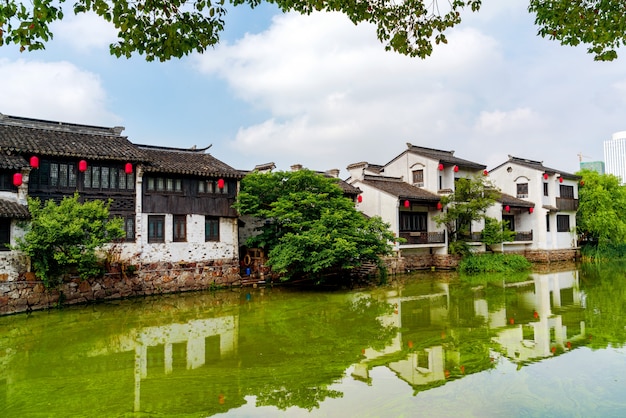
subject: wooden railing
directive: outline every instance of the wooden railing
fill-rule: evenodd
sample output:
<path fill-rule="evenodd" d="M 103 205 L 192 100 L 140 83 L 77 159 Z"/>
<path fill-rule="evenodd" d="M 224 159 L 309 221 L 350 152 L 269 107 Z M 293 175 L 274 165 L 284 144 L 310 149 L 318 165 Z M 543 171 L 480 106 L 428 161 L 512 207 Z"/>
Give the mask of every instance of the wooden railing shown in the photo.
<path fill-rule="evenodd" d="M 566 198 L 556 198 L 556 205 L 558 210 L 567 211 L 577 211 L 578 209 L 579 203 L 578 199 Z"/>
<path fill-rule="evenodd" d="M 403 244 L 436 244 L 445 243 L 445 232 L 401 232 L 399 235 L 407 241 Z"/>
<path fill-rule="evenodd" d="M 533 232 L 532 230 L 530 231 L 516 231 L 515 234 L 514 241 L 532 241 L 533 239 Z"/>

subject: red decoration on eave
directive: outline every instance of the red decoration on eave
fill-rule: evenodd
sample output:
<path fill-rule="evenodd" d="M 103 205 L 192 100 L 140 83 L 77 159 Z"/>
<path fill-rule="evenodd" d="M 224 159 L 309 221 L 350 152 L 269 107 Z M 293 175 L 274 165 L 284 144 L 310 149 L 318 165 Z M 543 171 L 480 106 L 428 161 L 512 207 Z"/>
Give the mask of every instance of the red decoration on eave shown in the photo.
<path fill-rule="evenodd" d="M 217 185 L 219 189 L 223 189 L 225 184 L 225 183 L 224 179 L 220 178 L 219 180 L 218 178 Z"/>
<path fill-rule="evenodd" d="M 455 171 L 453 172 L 458 172 L 459 170 L 459 168 L 456 164 L 453 169 Z"/>
<path fill-rule="evenodd" d="M 36 169 L 39 168 L 39 158 L 36 156 L 31 156 L 30 161 L 30 165 L 31 167 Z"/>
<path fill-rule="evenodd" d="M 363 197 L 360 195 L 358 195 L 357 198 L 357 202 L 360 203 L 363 201 Z"/>
<path fill-rule="evenodd" d="M 23 182 L 23 178 L 21 173 L 14 173 L 13 178 L 13 185 L 17 187 L 21 186 Z"/>
<path fill-rule="evenodd" d="M 87 170 L 87 166 L 88 166 L 86 161 L 84 160 L 80 160 L 78 164 L 78 167 L 79 171 L 84 172 Z"/>
<path fill-rule="evenodd" d="M 443 206 L 441 202 L 437 202 L 437 209 L 440 210 L 444 207 Z"/>
<path fill-rule="evenodd" d="M 410 203 L 409 200 L 405 200 L 404 202 L 404 206 L 405 208 L 409 208 L 410 207 Z"/>
<path fill-rule="evenodd" d="M 125 174 L 131 174 L 133 171 L 133 165 L 130 163 L 126 163 L 124 169 Z"/>
<path fill-rule="evenodd" d="M 484 170 L 483 173 L 484 176 L 488 176 L 489 172 L 488 174 L 488 170 Z"/>
<path fill-rule="evenodd" d="M 546 181 L 548 178 L 548 173 L 544 173 L 543 176 L 543 177 Z"/>
<path fill-rule="evenodd" d="M 510 212 L 510 206 L 508 205 L 505 206 L 505 211 L 508 212 Z"/>
<path fill-rule="evenodd" d="M 531 215 L 534 211 L 534 208 L 532 207 L 529 208 L 529 212 Z"/>
<path fill-rule="evenodd" d="M 440 163 L 438 166 L 438 170 L 441 171 L 445 170 L 444 169 L 444 165 Z"/>
<path fill-rule="evenodd" d="M 561 177 L 559 177 L 559 183 L 562 183 L 563 182 L 563 178 Z"/>

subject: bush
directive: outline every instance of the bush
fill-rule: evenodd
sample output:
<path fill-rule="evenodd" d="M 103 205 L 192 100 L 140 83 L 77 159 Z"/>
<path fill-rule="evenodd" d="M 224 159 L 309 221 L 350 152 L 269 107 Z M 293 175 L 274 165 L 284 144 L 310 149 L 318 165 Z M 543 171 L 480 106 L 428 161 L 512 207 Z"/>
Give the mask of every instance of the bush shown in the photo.
<path fill-rule="evenodd" d="M 43 204 L 37 199 L 29 198 L 28 205 L 32 220 L 28 226 L 28 231 L 22 239 L 18 239 L 15 248 L 30 256 L 35 275 L 41 280 L 47 288 L 62 283 L 64 274 L 77 273 L 83 279 L 102 274 L 102 267 L 96 255 L 96 249 L 109 242 L 124 235 L 121 218 L 109 219 L 109 205 L 102 201 L 79 202 L 79 198 L 77 194 L 72 197 L 66 197 L 57 205 L 52 199 Z"/>
<path fill-rule="evenodd" d="M 530 270 L 533 265 L 524 257 L 517 254 L 482 254 L 478 255 L 468 255 L 461 260 L 459 264 L 459 272 L 470 273 L 499 272 L 503 273 L 518 272 Z"/>

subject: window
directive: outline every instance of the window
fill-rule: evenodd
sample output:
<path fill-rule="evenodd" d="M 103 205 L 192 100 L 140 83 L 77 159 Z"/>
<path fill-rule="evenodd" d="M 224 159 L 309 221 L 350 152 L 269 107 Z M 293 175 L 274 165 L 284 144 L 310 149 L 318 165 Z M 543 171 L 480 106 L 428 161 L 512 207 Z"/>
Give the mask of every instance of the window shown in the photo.
<path fill-rule="evenodd" d="M 543 195 L 545 196 L 549 196 L 548 189 L 548 183 L 543 183 Z"/>
<path fill-rule="evenodd" d="M 10 244 L 10 232 L 11 220 L 7 218 L 0 218 L 0 251 L 9 251 L 8 245 Z"/>
<path fill-rule="evenodd" d="M 528 183 L 520 183 L 518 184 L 517 185 L 517 198 L 528 198 Z"/>
<path fill-rule="evenodd" d="M 219 241 L 220 238 L 219 233 L 219 218 L 215 217 L 208 217 L 208 215 L 205 219 L 205 241 Z"/>
<path fill-rule="evenodd" d="M 186 215 L 173 215 L 173 242 L 182 242 L 186 241 Z"/>
<path fill-rule="evenodd" d="M 427 214 L 423 212 L 400 212 L 400 232 L 427 232 Z"/>
<path fill-rule="evenodd" d="M 218 180 L 198 180 L 198 193 L 211 193 L 224 194 L 228 194 L 229 187 L 229 183 L 225 180 L 222 188 L 218 187 Z"/>
<path fill-rule="evenodd" d="M 134 216 L 129 216 L 124 219 L 125 239 L 127 241 L 134 241 L 135 239 L 135 221 Z"/>
<path fill-rule="evenodd" d="M 557 232 L 569 232 L 570 230 L 570 216 L 568 215 L 557 215 Z"/>
<path fill-rule="evenodd" d="M 548 214 L 546 214 L 546 231 L 549 232 L 550 232 L 550 215 Z"/>
<path fill-rule="evenodd" d="M 157 177 L 159 178 L 154 178 L 146 177 L 146 187 L 147 191 L 153 191 L 176 192 L 182 192 L 182 179 L 169 178 L 165 178 Z"/>
<path fill-rule="evenodd" d="M 515 216 L 513 215 L 503 215 L 502 217 L 502 221 L 506 223 L 506 225 L 505 227 L 510 231 L 515 231 Z"/>
<path fill-rule="evenodd" d="M 148 243 L 155 243 L 164 242 L 164 231 L 165 215 L 149 215 L 148 218 Z"/>
<path fill-rule="evenodd" d="M 106 190 L 110 189 L 123 190 L 134 190 L 134 173 L 126 174 L 123 168 L 116 167 L 96 166 L 89 166 L 83 176 L 83 184 L 85 189 L 99 189 Z"/>
<path fill-rule="evenodd" d="M 422 187 L 424 186 L 424 172 L 423 168 L 418 170 L 414 170 L 413 173 L 413 182 L 415 186 Z"/>
<path fill-rule="evenodd" d="M 569 185 L 560 185 L 560 196 L 561 198 L 574 199 L 574 190 L 573 186 Z"/>
<path fill-rule="evenodd" d="M 12 178 L 12 174 L 6 173 L 0 173 L 0 190 L 7 191 L 15 191 L 16 189 L 17 188 L 13 185 Z"/>

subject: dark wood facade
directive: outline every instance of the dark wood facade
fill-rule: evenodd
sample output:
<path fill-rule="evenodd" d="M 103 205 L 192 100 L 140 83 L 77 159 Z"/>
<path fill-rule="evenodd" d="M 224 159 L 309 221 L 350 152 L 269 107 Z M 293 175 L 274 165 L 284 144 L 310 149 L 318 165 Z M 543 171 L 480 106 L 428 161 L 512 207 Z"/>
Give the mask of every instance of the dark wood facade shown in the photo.
<path fill-rule="evenodd" d="M 231 207 L 235 201 L 237 186 L 237 181 L 233 179 L 224 180 L 225 185 L 223 189 L 216 187 L 210 191 L 202 191 L 200 184 L 210 181 L 216 184 L 220 179 L 216 177 L 212 178 L 185 177 L 154 173 L 150 173 L 143 176 L 142 191 L 142 213 L 151 213 L 198 214 L 207 216 L 228 217 L 237 217 L 237 212 Z M 168 179 L 174 188 L 170 190 L 167 186 Z M 160 181 L 165 187 L 158 187 Z M 180 187 L 175 185 L 180 181 Z M 152 183 L 155 187 L 150 187 Z"/>

